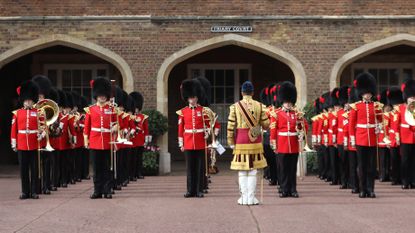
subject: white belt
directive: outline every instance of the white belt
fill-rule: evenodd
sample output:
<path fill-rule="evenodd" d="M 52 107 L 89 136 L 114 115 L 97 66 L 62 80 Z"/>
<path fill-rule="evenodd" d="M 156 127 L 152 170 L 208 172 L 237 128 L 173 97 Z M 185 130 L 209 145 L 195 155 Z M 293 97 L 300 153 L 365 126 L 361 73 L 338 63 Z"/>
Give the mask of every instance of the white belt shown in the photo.
<path fill-rule="evenodd" d="M 407 124 L 400 124 L 401 127 L 405 128 L 409 128 L 409 125 Z"/>
<path fill-rule="evenodd" d="M 332 129 L 328 129 L 329 134 L 330 133 L 333 133 L 333 130 Z"/>
<path fill-rule="evenodd" d="M 21 134 L 34 134 L 38 133 L 38 130 L 18 130 L 18 133 Z"/>
<path fill-rule="evenodd" d="M 96 128 L 92 127 L 91 130 L 91 131 L 98 132 L 110 132 L 110 129 L 104 128 Z"/>
<path fill-rule="evenodd" d="M 80 127 L 84 127 L 84 124 L 79 124 Z"/>
<path fill-rule="evenodd" d="M 206 130 L 202 129 L 185 129 L 185 131 L 183 132 L 188 133 L 202 133 Z"/>
<path fill-rule="evenodd" d="M 338 128 L 338 132 L 343 132 L 343 129 L 342 128 Z"/>
<path fill-rule="evenodd" d="M 279 132 L 278 135 L 281 136 L 298 136 L 298 133 L 296 132 Z"/>
<path fill-rule="evenodd" d="M 391 129 L 390 128 L 389 133 L 395 133 L 395 131 Z"/>
<path fill-rule="evenodd" d="M 356 124 L 357 128 L 368 128 L 366 129 L 371 128 L 375 128 L 376 126 L 376 124 L 357 124 L 357 126 Z"/>

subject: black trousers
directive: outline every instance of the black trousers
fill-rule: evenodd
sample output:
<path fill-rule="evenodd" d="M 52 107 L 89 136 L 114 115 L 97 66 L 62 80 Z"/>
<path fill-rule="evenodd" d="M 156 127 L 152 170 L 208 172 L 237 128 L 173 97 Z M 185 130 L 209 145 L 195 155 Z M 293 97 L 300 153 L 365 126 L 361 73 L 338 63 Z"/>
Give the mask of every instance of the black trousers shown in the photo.
<path fill-rule="evenodd" d="M 93 168 L 93 176 L 94 188 L 94 192 L 98 194 L 110 194 L 110 184 L 111 180 L 110 165 L 110 150 L 96 150 L 90 149 L 90 156 L 92 160 Z"/>
<path fill-rule="evenodd" d="M 324 146 L 317 146 L 316 150 L 317 150 L 318 173 L 318 174 L 320 178 L 324 177 L 324 172 L 325 168 L 324 167 Z"/>
<path fill-rule="evenodd" d="M 207 151 L 208 150 L 204 150 L 202 161 L 202 166 L 200 172 L 202 174 L 200 174 L 202 178 L 201 179 L 201 185 L 200 190 L 207 190 L 209 188 L 208 185 L 208 179 L 207 168 L 205 159 L 208 159 L 206 158 L 207 154 L 206 155 Z"/>
<path fill-rule="evenodd" d="M 136 171 L 135 175 L 136 177 L 143 176 L 143 158 L 144 146 L 139 146 L 141 147 L 137 147 L 137 152 L 136 154 L 137 158 Z"/>
<path fill-rule="evenodd" d="M 70 162 L 69 158 L 70 154 L 70 150 L 61 150 L 59 151 L 60 161 L 59 159 L 60 165 L 60 181 L 61 185 L 64 184 L 68 184 L 69 178 L 69 168 Z"/>
<path fill-rule="evenodd" d="M 123 168 L 124 164 L 123 160 L 124 161 L 125 160 L 126 152 L 126 150 L 128 149 L 124 148 L 117 151 L 116 164 L 117 167 L 116 168 L 117 175 L 116 176 L 116 185 L 120 185 L 123 183 L 125 175 L 124 172 L 125 172 Z"/>
<path fill-rule="evenodd" d="M 277 161 L 277 160 L 276 156 L 274 152 L 271 148 L 270 145 L 264 145 L 264 151 L 266 158 L 269 170 L 269 178 L 271 181 L 272 182 L 277 182 L 278 180 Z"/>
<path fill-rule="evenodd" d="M 324 164 L 323 177 L 329 180 L 331 180 L 332 176 L 331 171 L 331 166 L 330 157 L 329 148 L 325 146 L 321 146 L 323 147 L 323 162 Z"/>
<path fill-rule="evenodd" d="M 338 145 L 338 152 L 340 160 L 340 177 L 341 185 L 344 186 L 348 186 L 349 180 L 349 156 L 348 152 L 344 150 L 344 146 L 342 145 Z"/>
<path fill-rule="evenodd" d="M 349 184 L 351 188 L 352 189 L 357 190 L 359 189 L 359 185 L 357 159 L 357 155 L 356 151 L 352 151 L 350 149 L 347 153 L 349 158 Z"/>
<path fill-rule="evenodd" d="M 365 192 L 367 193 L 374 192 L 374 188 L 376 172 L 376 147 L 358 146 L 356 146 L 357 152 L 358 167 L 359 183 L 360 192 Z"/>
<path fill-rule="evenodd" d="M 62 156 L 61 152 L 56 150 L 52 152 L 52 185 L 55 187 L 60 187 L 61 165 L 60 167 L 61 154 Z"/>
<path fill-rule="evenodd" d="M 379 178 L 383 180 L 389 180 L 390 168 L 390 152 L 389 148 L 385 147 L 380 147 L 379 150 L 379 170 L 380 168 L 379 174 Z"/>
<path fill-rule="evenodd" d="M 187 168 L 187 192 L 191 193 L 192 194 L 196 194 L 201 192 L 201 184 L 202 180 L 201 173 L 205 150 L 185 150 L 184 153 L 186 158 Z"/>
<path fill-rule="evenodd" d="M 297 192 L 296 187 L 296 180 L 297 166 L 299 153 L 291 154 L 287 154 L 289 153 L 285 154 L 278 154 L 278 160 L 280 172 L 279 175 L 281 176 L 280 181 L 281 181 L 280 185 L 282 192 L 289 193 Z"/>
<path fill-rule="evenodd" d="M 81 157 L 82 163 L 82 167 L 81 171 L 82 177 L 80 178 L 84 179 L 89 178 L 89 171 L 90 163 L 89 154 L 86 148 L 80 148 Z"/>
<path fill-rule="evenodd" d="M 74 176 L 75 180 L 81 181 L 82 177 L 83 162 L 82 159 L 83 155 L 82 152 L 82 148 L 78 148 L 74 149 L 75 153 L 74 162 Z"/>
<path fill-rule="evenodd" d="M 128 157 L 129 162 L 128 163 L 128 169 L 129 179 L 132 180 L 136 177 L 137 163 L 138 151 L 138 147 L 133 147 L 131 153 Z"/>
<path fill-rule="evenodd" d="M 52 186 L 51 181 L 51 161 L 53 156 L 53 152 L 46 151 L 42 151 L 41 153 L 42 165 L 42 191 L 44 191 L 48 190 Z"/>
<path fill-rule="evenodd" d="M 338 184 L 339 182 L 339 156 L 337 148 L 334 146 L 329 146 L 329 151 L 330 161 L 331 179 L 334 184 Z"/>
<path fill-rule="evenodd" d="M 390 147 L 391 166 L 391 176 L 392 182 L 396 183 L 397 184 L 401 182 L 401 167 L 400 148 L 398 147 L 392 147 L 391 149 Z"/>
<path fill-rule="evenodd" d="M 400 146 L 401 154 L 401 174 L 402 184 L 405 185 L 415 185 L 415 154 L 414 156 L 415 150 L 415 144 L 403 144 L 403 142 Z"/>
<path fill-rule="evenodd" d="M 18 153 L 18 158 L 20 167 L 20 171 L 21 183 L 22 193 L 28 195 L 37 193 L 36 192 L 36 191 L 38 184 L 39 177 L 38 176 L 38 166 L 37 162 L 38 162 L 37 156 L 38 158 L 37 150 L 25 151 L 19 150 Z"/>

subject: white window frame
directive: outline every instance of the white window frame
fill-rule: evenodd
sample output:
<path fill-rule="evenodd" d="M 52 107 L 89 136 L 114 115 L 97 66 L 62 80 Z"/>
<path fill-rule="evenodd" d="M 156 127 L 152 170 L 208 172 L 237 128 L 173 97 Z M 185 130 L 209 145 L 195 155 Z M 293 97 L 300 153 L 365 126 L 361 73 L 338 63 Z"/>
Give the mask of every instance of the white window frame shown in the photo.
<path fill-rule="evenodd" d="M 43 66 L 44 74 L 46 75 L 48 74 L 48 70 L 57 70 L 57 87 L 58 89 L 62 89 L 62 71 L 66 69 L 73 70 L 78 70 L 76 69 L 83 70 L 92 70 L 92 79 L 96 78 L 97 76 L 97 70 L 101 69 L 106 70 L 107 77 L 104 78 L 108 78 L 109 74 L 109 65 L 107 64 L 67 64 L 61 63 L 63 64 L 46 64 Z"/>
<path fill-rule="evenodd" d="M 402 83 L 403 81 L 403 69 L 412 69 L 412 72 L 414 76 L 415 74 L 415 63 L 353 63 L 351 66 L 350 83 L 352 83 L 355 77 L 354 78 L 354 73 L 355 69 L 363 69 L 366 73 L 370 69 L 398 69 L 399 71 L 399 78 L 398 83 Z"/>

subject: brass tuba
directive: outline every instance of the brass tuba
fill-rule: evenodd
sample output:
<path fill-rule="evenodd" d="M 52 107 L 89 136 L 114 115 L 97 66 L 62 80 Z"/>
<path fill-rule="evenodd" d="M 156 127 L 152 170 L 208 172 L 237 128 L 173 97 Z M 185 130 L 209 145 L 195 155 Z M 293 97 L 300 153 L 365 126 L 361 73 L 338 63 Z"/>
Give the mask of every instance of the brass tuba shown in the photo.
<path fill-rule="evenodd" d="M 44 117 L 45 118 L 38 123 L 45 129 L 46 133 L 46 146 L 43 150 L 47 151 L 51 151 L 55 150 L 51 147 L 49 139 L 49 134 L 48 127 L 54 123 L 58 118 L 59 114 L 59 108 L 57 104 L 57 103 L 52 100 L 48 99 L 45 99 L 41 100 L 35 104 L 34 108 L 36 108 L 39 114 L 40 115 Z"/>
<path fill-rule="evenodd" d="M 412 102 L 408 104 L 405 111 L 405 120 L 409 125 L 414 126 L 415 126 L 415 102 Z"/>
<path fill-rule="evenodd" d="M 305 113 L 295 108 L 294 109 L 295 113 L 296 111 L 297 120 L 300 122 L 297 122 L 297 124 L 296 129 L 299 134 L 304 136 L 304 141 L 303 152 L 311 152 L 315 151 L 311 149 L 308 144 L 308 139 L 307 130 L 305 126 L 305 119 L 304 117 Z"/>

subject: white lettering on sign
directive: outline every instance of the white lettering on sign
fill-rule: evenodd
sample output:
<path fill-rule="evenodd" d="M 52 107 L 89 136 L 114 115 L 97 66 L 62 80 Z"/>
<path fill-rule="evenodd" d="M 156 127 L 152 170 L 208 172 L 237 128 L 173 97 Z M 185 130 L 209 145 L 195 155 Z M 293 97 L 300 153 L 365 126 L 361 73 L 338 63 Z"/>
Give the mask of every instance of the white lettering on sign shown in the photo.
<path fill-rule="evenodd" d="M 253 31 L 253 30 L 252 26 L 212 26 L 211 28 L 211 32 L 216 32 L 214 33 L 221 32 L 236 32 L 249 33 Z"/>

